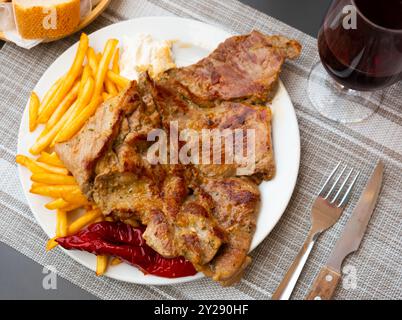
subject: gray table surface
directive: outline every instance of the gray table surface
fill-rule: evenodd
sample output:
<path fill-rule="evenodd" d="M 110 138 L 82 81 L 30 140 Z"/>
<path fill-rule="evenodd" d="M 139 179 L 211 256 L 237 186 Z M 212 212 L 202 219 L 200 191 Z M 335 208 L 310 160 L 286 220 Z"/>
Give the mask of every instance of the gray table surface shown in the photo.
<path fill-rule="evenodd" d="M 60 300 L 71 299 L 96 299 L 96 297 L 77 287 L 65 279 L 57 278 L 57 290 L 44 290 L 42 283 L 44 278 L 43 267 L 11 248 L 1 243 L 0 244 L 0 299 L 56 299 Z M 241 1 L 302 31 L 313 36 L 316 36 L 326 10 L 332 0 L 305 0 L 301 1 L 289 0 L 241 0 Z M 4 43 L 0 40 L 0 49 Z"/>

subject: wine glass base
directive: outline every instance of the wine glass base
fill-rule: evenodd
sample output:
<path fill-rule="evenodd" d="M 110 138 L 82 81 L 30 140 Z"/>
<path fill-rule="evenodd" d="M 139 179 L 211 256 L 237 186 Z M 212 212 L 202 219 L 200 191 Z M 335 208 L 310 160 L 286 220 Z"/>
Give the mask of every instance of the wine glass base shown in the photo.
<path fill-rule="evenodd" d="M 376 112 L 381 104 L 384 96 L 384 91 L 377 91 L 369 92 L 352 90 L 344 87 L 335 81 L 327 72 L 321 63 L 317 63 L 311 71 L 308 81 L 308 95 L 312 104 L 319 113 L 325 117 L 331 120 L 342 123 L 353 123 L 360 122 L 368 118 Z"/>

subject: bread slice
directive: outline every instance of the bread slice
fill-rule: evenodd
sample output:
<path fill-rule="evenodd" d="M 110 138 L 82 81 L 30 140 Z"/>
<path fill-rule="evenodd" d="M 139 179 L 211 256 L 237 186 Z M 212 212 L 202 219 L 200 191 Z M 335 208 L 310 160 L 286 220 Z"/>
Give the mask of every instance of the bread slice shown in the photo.
<path fill-rule="evenodd" d="M 80 0 L 13 0 L 17 29 L 22 38 L 29 39 L 50 39 L 64 36 L 73 32 L 80 23 Z"/>

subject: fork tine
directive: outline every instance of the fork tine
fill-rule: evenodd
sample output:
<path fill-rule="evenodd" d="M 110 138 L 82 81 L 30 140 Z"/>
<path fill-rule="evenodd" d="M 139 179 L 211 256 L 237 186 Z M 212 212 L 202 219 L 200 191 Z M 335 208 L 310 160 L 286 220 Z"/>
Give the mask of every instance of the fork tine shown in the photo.
<path fill-rule="evenodd" d="M 345 178 L 343 183 L 336 194 L 331 202 L 331 204 L 334 204 L 338 199 L 338 198 L 342 192 L 350 178 L 354 170 L 353 168 L 352 168 L 346 178 Z"/>
<path fill-rule="evenodd" d="M 341 162 L 338 163 L 338 164 L 332 172 L 324 184 L 324 185 L 318 194 L 320 196 L 321 196 L 324 190 L 325 190 L 329 183 L 332 178 L 339 168 L 341 164 Z"/>
<path fill-rule="evenodd" d="M 347 165 L 346 165 L 334 183 L 327 195 L 324 199 L 326 199 L 327 200 L 335 189 L 336 187 L 336 186 L 342 177 L 347 168 Z"/>
<path fill-rule="evenodd" d="M 361 173 L 362 172 L 358 172 L 353 181 L 346 192 L 342 200 L 338 206 L 336 207 L 340 208 L 344 206 L 349 199 L 349 197 L 353 188 L 357 181 Z"/>

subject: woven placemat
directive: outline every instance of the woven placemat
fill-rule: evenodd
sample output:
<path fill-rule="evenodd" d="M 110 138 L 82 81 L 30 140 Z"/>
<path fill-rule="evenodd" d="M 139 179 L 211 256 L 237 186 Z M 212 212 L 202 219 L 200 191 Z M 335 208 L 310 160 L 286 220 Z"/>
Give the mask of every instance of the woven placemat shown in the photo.
<path fill-rule="evenodd" d="M 275 19 L 233 0 L 184 0 L 164 1 L 148 0 L 124 1 L 114 0 L 107 11 L 85 30 L 89 33 L 117 21 L 144 16 L 176 16 L 192 18 L 216 25 L 233 33 L 243 34 L 258 29 L 269 34 L 282 34 L 299 40 L 305 46 L 300 60 L 286 63 L 282 77 L 295 106 L 300 126 L 302 153 L 300 174 L 294 195 L 282 219 L 271 234 L 253 253 L 253 263 L 240 283 L 232 288 L 223 288 L 207 279 L 180 285 L 161 287 L 133 285 L 105 278 L 97 278 L 94 273 L 75 262 L 58 249 L 48 253 L 44 249 L 47 237 L 38 225 L 29 209 L 21 188 L 14 159 L 16 152 L 18 130 L 23 110 L 31 91 L 42 74 L 59 55 L 78 40 L 78 35 L 50 44 L 45 44 L 28 51 L 6 43 L 0 53 L 0 240 L 41 264 L 55 266 L 59 275 L 97 296 L 104 299 L 269 299 L 296 255 L 308 231 L 311 204 L 320 184 L 336 162 L 342 160 L 363 172 L 350 206 L 338 223 L 321 237 L 308 262 L 294 293 L 294 298 L 303 299 L 320 268 L 324 265 L 364 186 L 378 159 L 382 158 L 386 165 L 385 183 L 379 202 L 359 252 L 354 254 L 345 262 L 356 271 L 356 287 L 339 286 L 335 299 L 402 299 L 402 215 L 401 211 L 402 187 L 402 84 L 398 83 L 387 90 L 386 99 L 378 112 L 371 118 L 363 123 L 352 125 L 335 124 L 319 116 L 308 101 L 306 91 L 308 74 L 313 64 L 319 60 L 317 52 L 315 39 Z"/>

